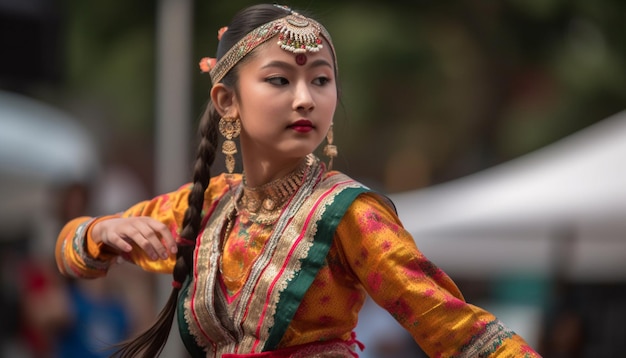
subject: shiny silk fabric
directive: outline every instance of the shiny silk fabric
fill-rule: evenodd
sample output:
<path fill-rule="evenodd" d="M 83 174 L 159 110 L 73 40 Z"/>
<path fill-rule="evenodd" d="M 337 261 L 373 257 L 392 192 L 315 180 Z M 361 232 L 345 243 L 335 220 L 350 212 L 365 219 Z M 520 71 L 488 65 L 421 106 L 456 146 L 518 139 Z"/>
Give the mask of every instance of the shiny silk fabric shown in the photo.
<path fill-rule="evenodd" d="M 327 255 L 274 349 L 279 349 L 317 342 L 338 340 L 351 342 L 358 315 L 367 294 L 404 326 L 424 351 L 431 357 L 540 357 L 537 353 L 489 312 L 467 303 L 451 279 L 424 256 L 416 246 L 414 239 L 404 229 L 392 207 L 382 197 L 370 192 L 365 192 L 354 199 L 337 226 Z M 110 217 L 97 218 L 83 217 L 72 220 L 63 228 L 57 240 L 56 257 L 59 269 L 65 275 L 83 278 L 97 278 L 105 275 L 116 254 L 106 247 L 92 242 L 89 229 L 99 220 L 105 220 Z M 273 228 L 252 222 L 244 215 L 239 216 L 225 245 L 221 264 L 215 263 L 223 272 L 217 282 L 227 300 L 240 295 L 253 264 L 272 235 Z M 150 216 L 166 224 L 177 239 L 179 235 L 191 185 L 186 185 L 177 190 L 138 204 L 113 217 Z M 213 178 L 205 194 L 205 224 L 223 197 L 240 182 L 240 176 L 229 182 L 222 175 Z M 124 257 L 149 271 L 168 273 L 172 271 L 176 259 L 152 261 L 139 248 Z M 334 176 L 336 172 L 324 173 L 324 181 Z M 210 262 L 198 262 L 208 266 Z"/>
<path fill-rule="evenodd" d="M 223 218 L 234 209 L 234 201 L 230 193 L 219 200 L 196 244 L 196 259 L 199 264 L 193 274 L 192 284 L 186 285 L 183 292 L 184 296 L 184 320 L 179 318 L 179 323 L 193 335 L 197 344 L 210 356 L 220 357 L 232 353 L 258 353 L 268 351 L 276 351 L 299 306 L 321 268 L 327 265 L 326 260 L 336 228 L 345 212 L 357 196 L 368 189 L 344 175 L 339 174 L 328 176 L 323 180 L 323 166 L 313 165 L 303 184 L 294 195 L 270 230 L 255 232 L 255 236 L 265 236 L 264 242 L 255 245 L 248 232 L 250 222 L 242 212 L 240 222 L 236 224 L 222 251 L 222 232 L 227 223 Z M 352 357 L 350 344 L 343 343 L 318 347 L 328 357 L 333 349 L 333 356 Z M 327 342 L 344 338 L 340 336 L 325 334 L 315 340 Z M 239 254 L 252 246 L 255 253 L 249 257 Z M 313 349 L 311 345 L 301 349 Z M 189 340 L 185 340 L 190 348 Z"/>

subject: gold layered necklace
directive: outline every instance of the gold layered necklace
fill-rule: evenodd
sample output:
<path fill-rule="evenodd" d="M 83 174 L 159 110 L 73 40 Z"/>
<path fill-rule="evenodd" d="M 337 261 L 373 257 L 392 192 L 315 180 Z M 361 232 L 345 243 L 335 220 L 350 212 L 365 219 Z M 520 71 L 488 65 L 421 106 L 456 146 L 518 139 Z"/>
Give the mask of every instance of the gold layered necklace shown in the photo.
<path fill-rule="evenodd" d="M 242 181 L 242 192 L 240 198 L 235 203 L 235 207 L 226 217 L 226 224 L 223 232 L 220 247 L 221 254 L 219 260 L 219 270 L 222 277 L 226 283 L 235 283 L 240 281 L 249 271 L 243 270 L 235 277 L 228 276 L 225 272 L 224 267 L 224 247 L 234 227 L 238 215 L 246 215 L 250 221 L 257 223 L 266 225 L 273 224 L 278 220 L 284 207 L 287 203 L 295 194 L 302 185 L 304 179 L 312 164 L 316 161 L 314 157 L 308 156 L 298 168 L 286 176 L 275 180 L 259 187 L 247 187 L 245 180 L 245 172 Z"/>
<path fill-rule="evenodd" d="M 248 213 L 251 221 L 262 224 L 271 224 L 276 221 L 285 205 L 301 186 L 306 173 L 311 164 L 311 159 L 307 158 L 298 168 L 286 176 L 273 181 L 258 187 L 251 187 L 247 186 L 245 178 L 245 173 L 243 174 L 242 193 L 239 211 Z"/>

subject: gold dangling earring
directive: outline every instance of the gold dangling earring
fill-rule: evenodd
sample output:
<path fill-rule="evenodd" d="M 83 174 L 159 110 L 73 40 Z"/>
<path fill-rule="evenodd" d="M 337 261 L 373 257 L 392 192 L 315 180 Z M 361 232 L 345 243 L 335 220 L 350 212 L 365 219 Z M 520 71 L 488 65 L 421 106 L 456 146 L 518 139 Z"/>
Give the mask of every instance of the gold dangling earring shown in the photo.
<path fill-rule="evenodd" d="M 235 160 L 234 156 L 237 152 L 236 143 L 232 139 L 238 137 L 241 131 L 241 123 L 239 118 L 229 117 L 222 117 L 219 122 L 219 132 L 227 139 L 223 142 L 222 149 L 222 153 L 226 156 L 225 163 L 228 174 L 232 174 L 234 170 L 235 166 Z"/>
<path fill-rule="evenodd" d="M 333 158 L 337 156 L 338 152 L 336 145 L 333 145 L 334 136 L 333 131 L 333 125 L 331 122 L 331 125 L 327 133 L 326 137 L 327 141 L 327 145 L 325 146 L 323 151 L 325 155 L 329 157 L 328 170 L 332 170 Z"/>

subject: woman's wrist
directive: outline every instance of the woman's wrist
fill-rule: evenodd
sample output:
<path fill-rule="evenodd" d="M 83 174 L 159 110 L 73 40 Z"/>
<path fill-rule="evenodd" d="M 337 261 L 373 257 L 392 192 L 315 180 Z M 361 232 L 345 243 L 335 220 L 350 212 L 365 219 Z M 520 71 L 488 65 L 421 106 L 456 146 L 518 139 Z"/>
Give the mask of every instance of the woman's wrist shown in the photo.
<path fill-rule="evenodd" d="M 110 215 L 98 217 L 93 219 L 88 228 L 85 235 L 85 243 L 86 249 L 90 256 L 97 259 L 106 261 L 111 259 L 119 254 L 119 252 L 110 246 L 105 244 L 102 240 L 103 228 L 104 227 L 103 222 L 114 218 L 118 218 L 121 216 L 117 215 Z"/>

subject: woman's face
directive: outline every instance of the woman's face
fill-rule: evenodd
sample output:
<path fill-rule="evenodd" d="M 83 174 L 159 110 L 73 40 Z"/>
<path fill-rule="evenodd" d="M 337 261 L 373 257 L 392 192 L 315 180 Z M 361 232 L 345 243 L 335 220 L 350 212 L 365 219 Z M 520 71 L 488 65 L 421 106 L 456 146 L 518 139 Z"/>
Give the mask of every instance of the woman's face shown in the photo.
<path fill-rule="evenodd" d="M 255 50 L 253 57 L 239 66 L 238 94 L 233 99 L 242 123 L 242 131 L 240 140 L 244 156 L 259 156 L 260 160 L 276 158 L 291 158 L 302 157 L 314 151 L 323 140 L 331 124 L 337 102 L 337 89 L 334 71 L 334 61 L 329 49 L 326 45 L 318 52 L 298 55 L 281 49 L 273 38 Z"/>

